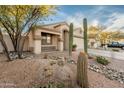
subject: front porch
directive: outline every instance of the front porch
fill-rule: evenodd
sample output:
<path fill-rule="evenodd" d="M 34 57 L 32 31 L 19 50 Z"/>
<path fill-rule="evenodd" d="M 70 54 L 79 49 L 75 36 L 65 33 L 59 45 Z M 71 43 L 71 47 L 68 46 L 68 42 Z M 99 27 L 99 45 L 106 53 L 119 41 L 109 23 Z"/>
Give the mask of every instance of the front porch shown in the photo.
<path fill-rule="evenodd" d="M 68 43 L 69 41 L 68 36 L 69 38 L 68 32 L 67 30 L 59 31 L 53 31 L 49 29 L 45 29 L 47 28 L 40 30 L 42 29 L 40 29 L 36 31 L 33 31 L 32 35 L 33 40 L 32 41 L 33 45 L 31 46 L 33 46 L 33 50 L 32 52 L 36 54 L 41 54 L 41 52 L 45 52 L 56 51 L 61 51 L 61 52 L 65 50 L 68 50 Z M 29 47 L 31 42 L 30 42 L 31 40 L 29 39 Z M 29 37 L 30 38 L 32 36 Z"/>
<path fill-rule="evenodd" d="M 44 52 L 53 51 L 57 51 L 57 48 L 56 47 L 58 46 L 54 45 L 41 45 L 41 51 Z"/>

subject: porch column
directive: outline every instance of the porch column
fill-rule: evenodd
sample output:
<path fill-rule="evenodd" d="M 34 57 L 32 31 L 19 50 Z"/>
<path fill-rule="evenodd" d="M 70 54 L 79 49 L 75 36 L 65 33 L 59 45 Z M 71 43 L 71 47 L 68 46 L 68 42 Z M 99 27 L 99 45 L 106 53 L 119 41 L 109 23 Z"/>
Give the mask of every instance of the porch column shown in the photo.
<path fill-rule="evenodd" d="M 59 44 L 59 51 L 61 51 L 62 52 L 64 47 L 63 46 L 63 41 L 60 41 Z"/>
<path fill-rule="evenodd" d="M 41 54 L 41 39 L 42 41 L 41 32 L 39 31 L 35 31 L 34 36 L 34 53 L 37 54 Z"/>
<path fill-rule="evenodd" d="M 34 53 L 36 54 L 40 54 L 41 52 L 41 40 L 34 40 Z"/>
<path fill-rule="evenodd" d="M 63 52 L 62 51 L 64 50 L 63 39 L 62 33 L 59 38 L 59 51 Z"/>

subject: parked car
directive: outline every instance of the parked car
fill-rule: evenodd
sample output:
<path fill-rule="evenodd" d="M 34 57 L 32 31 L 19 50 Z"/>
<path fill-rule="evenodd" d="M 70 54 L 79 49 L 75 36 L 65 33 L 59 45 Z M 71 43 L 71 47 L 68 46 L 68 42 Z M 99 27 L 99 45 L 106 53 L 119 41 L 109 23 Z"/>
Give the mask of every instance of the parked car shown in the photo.
<path fill-rule="evenodd" d="M 108 47 L 116 48 L 120 48 L 124 49 L 124 44 L 117 42 L 113 42 L 110 44 L 108 44 Z"/>

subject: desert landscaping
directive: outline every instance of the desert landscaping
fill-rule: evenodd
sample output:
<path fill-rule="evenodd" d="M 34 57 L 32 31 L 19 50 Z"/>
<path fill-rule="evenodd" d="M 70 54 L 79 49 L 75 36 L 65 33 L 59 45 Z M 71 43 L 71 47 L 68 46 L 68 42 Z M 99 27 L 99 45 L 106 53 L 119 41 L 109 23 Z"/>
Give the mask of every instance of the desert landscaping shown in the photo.
<path fill-rule="evenodd" d="M 104 6 L 97 6 L 66 6 L 44 5 L 5 5 L 0 7 L 0 88 L 123 88 L 124 86 L 124 28 L 122 25 L 121 21 L 123 18 L 122 16 L 118 17 L 113 11 L 110 12 L 108 7 Z M 117 9 L 121 10 L 121 6 L 110 6 L 111 10 Z M 72 9 L 73 7 L 76 14 L 77 11 L 80 13 L 72 16 L 71 14 L 75 14 Z M 60 9 L 64 12 L 61 16 Z M 101 10 L 102 16 L 98 15 Z M 95 15 L 93 9 L 97 11 Z M 83 12 L 78 11 L 82 8 Z M 106 10 L 108 12 L 102 12 Z M 97 17 L 99 19 L 93 19 Z M 96 17 L 92 17 L 91 14 L 94 16 Z M 122 17 L 122 19 L 117 19 Z"/>
<path fill-rule="evenodd" d="M 76 80 L 77 66 L 75 61 L 76 57 L 78 53 L 73 53 L 74 59 L 74 60 L 68 60 L 68 53 L 66 52 L 54 52 L 48 53 L 47 52 L 40 55 L 36 55 L 28 53 L 25 55 L 29 55 L 24 59 L 19 59 L 9 62 L 6 61 L 6 57 L 2 54 L 0 54 L 0 87 L 20 87 L 39 88 L 44 88 L 55 87 L 62 88 L 67 87 L 74 88 L 72 87 L 77 88 L 79 87 L 77 84 Z M 95 59 L 88 59 L 89 63 L 88 68 L 89 66 L 88 72 L 89 87 L 92 88 L 112 88 L 116 87 L 117 88 L 124 87 L 124 85 L 123 83 L 113 79 L 110 79 L 103 74 L 96 70 L 93 70 L 92 68 L 93 64 L 96 64 L 93 60 Z M 95 65 L 96 67 L 97 68 L 99 64 L 97 64 L 97 66 Z M 91 68 L 90 65 L 91 65 L 92 65 Z"/>

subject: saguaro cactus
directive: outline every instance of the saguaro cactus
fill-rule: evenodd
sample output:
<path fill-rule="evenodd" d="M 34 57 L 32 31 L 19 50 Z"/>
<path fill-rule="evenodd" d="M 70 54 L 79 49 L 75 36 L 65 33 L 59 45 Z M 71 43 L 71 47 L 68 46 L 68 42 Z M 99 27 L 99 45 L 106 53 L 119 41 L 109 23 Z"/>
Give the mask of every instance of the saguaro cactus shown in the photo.
<path fill-rule="evenodd" d="M 73 55 L 72 54 L 72 50 L 73 38 L 73 23 L 71 23 L 69 29 L 69 56 Z"/>
<path fill-rule="evenodd" d="M 87 63 L 88 59 L 87 54 L 83 52 L 80 52 L 79 57 L 78 55 L 77 68 L 77 82 L 79 86 L 84 88 L 88 88 L 88 78 L 87 73 L 88 65 L 88 61 Z"/>
<path fill-rule="evenodd" d="M 86 54 L 87 52 L 87 45 L 88 47 L 87 38 L 87 19 L 85 18 L 84 17 L 83 22 L 84 34 L 84 50 Z"/>

